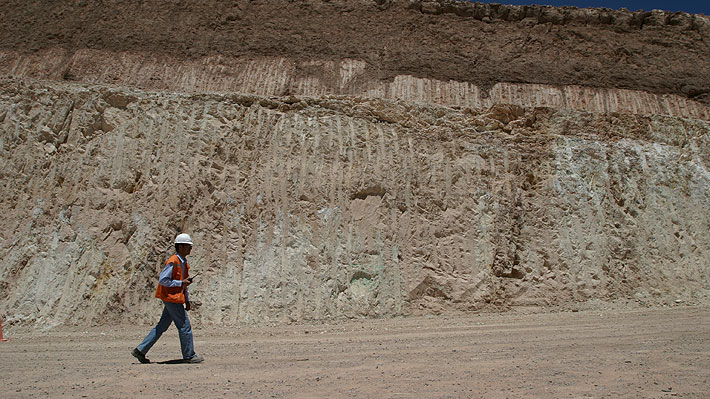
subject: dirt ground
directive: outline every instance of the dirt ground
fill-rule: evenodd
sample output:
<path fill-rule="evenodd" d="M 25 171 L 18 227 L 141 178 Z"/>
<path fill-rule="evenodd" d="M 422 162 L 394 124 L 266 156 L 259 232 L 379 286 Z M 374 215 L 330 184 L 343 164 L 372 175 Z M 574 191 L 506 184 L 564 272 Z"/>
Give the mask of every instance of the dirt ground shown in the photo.
<path fill-rule="evenodd" d="M 408 398 L 509 398 L 528 397 L 551 398 L 665 398 L 669 397 L 702 398 L 710 391 L 710 308 L 683 307 L 668 309 L 621 311 L 606 310 L 535 314 L 513 313 L 350 321 L 338 324 L 224 329 L 195 326 L 196 351 L 206 357 L 205 363 L 193 365 L 170 362 L 180 357 L 176 330 L 172 327 L 148 354 L 153 364 L 141 365 L 129 353 L 150 327 L 124 325 L 117 328 L 57 329 L 46 332 L 12 330 L 4 335 L 10 340 L 0 344 L 2 398 L 63 397 L 113 398 L 146 397 L 332 398 L 337 397 Z"/>

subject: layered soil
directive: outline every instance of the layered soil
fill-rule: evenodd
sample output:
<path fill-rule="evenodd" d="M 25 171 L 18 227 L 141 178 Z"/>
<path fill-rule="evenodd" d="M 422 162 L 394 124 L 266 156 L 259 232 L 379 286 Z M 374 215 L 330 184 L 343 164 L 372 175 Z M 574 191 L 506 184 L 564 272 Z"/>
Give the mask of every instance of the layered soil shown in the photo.
<path fill-rule="evenodd" d="M 88 49 L 106 53 L 126 53 L 141 57 L 166 57 L 187 61 L 211 56 L 232 57 L 279 57 L 304 61 L 335 61 L 354 59 L 366 62 L 367 74 L 361 77 L 364 81 L 390 81 L 401 75 L 445 81 L 451 80 L 473 84 L 486 90 L 500 82 L 570 85 L 639 90 L 662 94 L 677 94 L 708 103 L 710 88 L 710 23 L 705 16 L 676 13 L 495 5 L 448 1 L 279 1 L 218 1 L 178 2 L 161 0 L 140 2 L 108 1 L 100 2 L 67 0 L 53 2 L 33 1 L 4 1 L 0 23 L 0 50 L 30 53 L 51 49 L 62 49 L 68 58 L 76 52 Z M 298 76 L 322 76 L 323 70 L 302 65 Z M 57 78 L 80 79 L 69 71 Z"/>

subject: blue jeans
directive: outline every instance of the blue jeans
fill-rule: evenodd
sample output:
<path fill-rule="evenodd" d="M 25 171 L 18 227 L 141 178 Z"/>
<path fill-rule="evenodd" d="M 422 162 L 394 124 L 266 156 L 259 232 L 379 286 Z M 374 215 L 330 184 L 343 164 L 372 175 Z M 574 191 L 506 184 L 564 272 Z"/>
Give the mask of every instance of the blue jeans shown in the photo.
<path fill-rule="evenodd" d="M 150 331 L 141 344 L 137 345 L 138 350 L 145 355 L 159 339 L 163 333 L 167 330 L 171 323 L 174 323 L 178 331 L 183 359 L 189 359 L 195 356 L 192 331 L 190 322 L 188 317 L 187 312 L 182 304 L 162 301 L 165 306 L 161 317 L 157 325 Z"/>

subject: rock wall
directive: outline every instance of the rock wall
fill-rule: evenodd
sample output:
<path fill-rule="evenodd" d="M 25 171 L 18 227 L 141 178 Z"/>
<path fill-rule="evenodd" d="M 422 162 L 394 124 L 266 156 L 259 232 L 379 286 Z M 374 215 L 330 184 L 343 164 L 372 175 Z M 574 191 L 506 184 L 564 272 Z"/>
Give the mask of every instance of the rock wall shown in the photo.
<path fill-rule="evenodd" d="M 119 322 L 153 323 L 159 304 L 152 298 L 156 276 L 177 232 L 188 231 L 196 242 L 190 263 L 200 274 L 191 291 L 197 306 L 192 319 L 205 324 L 274 323 L 347 317 L 386 317 L 404 314 L 506 309 L 512 306 L 579 306 L 596 301 L 631 300 L 654 306 L 679 299 L 689 303 L 707 303 L 709 290 L 710 216 L 710 122 L 698 119 L 495 105 L 488 109 L 458 108 L 352 97 L 266 97 L 236 94 L 180 94 L 98 86 L 3 79 L 0 83 L 0 171 L 4 194 L 0 202 L 3 228 L 0 232 L 0 309 L 6 325 L 29 324 L 41 326 Z"/>
<path fill-rule="evenodd" d="M 649 305 L 710 303 L 710 72 L 710 23 L 707 16 L 678 13 L 504 5 L 448 1 L 163 1 L 27 1 L 5 1 L 0 12 L 0 255 L 0 313 L 5 327 L 103 324 L 111 322 L 153 323 L 161 304 L 152 298 L 157 276 L 178 232 L 189 232 L 196 243 L 190 261 L 199 276 L 192 288 L 195 323 L 228 325 L 556 306 L 575 308 L 613 302 Z"/>

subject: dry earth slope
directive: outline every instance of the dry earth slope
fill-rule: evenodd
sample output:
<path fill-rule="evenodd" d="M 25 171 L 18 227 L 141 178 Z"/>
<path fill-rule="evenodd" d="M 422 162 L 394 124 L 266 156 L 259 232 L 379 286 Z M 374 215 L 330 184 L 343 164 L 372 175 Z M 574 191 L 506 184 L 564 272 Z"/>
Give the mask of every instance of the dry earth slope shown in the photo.
<path fill-rule="evenodd" d="M 130 8 L 123 1 L 4 2 L 0 20 L 0 215 L 0 311 L 6 326 L 152 322 L 158 303 L 151 299 L 155 278 L 177 232 L 188 231 L 197 243 L 190 263 L 201 273 L 191 293 L 198 306 L 192 318 L 204 324 L 273 323 L 348 317 L 386 317 L 404 314 L 505 309 L 516 306 L 592 306 L 596 303 L 621 300 L 648 305 L 710 302 L 710 99 L 710 21 L 702 15 L 421 1 L 185 2 L 144 1 Z"/>

